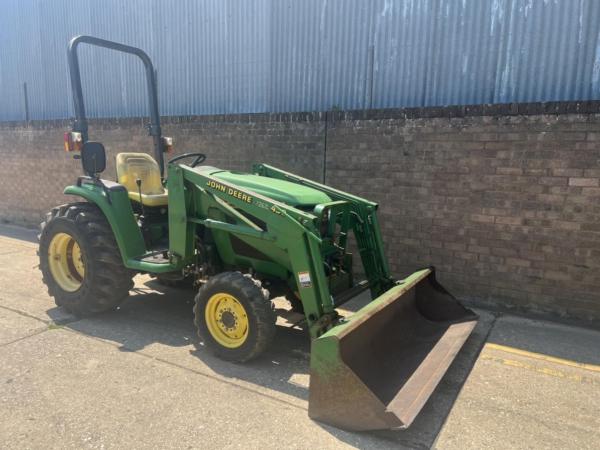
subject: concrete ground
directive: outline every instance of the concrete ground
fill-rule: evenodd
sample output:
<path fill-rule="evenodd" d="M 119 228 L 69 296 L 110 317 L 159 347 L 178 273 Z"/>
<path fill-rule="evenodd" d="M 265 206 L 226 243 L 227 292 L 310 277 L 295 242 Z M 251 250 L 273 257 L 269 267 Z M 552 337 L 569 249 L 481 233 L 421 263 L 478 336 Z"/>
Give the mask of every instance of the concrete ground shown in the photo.
<path fill-rule="evenodd" d="M 309 340 L 298 330 L 279 328 L 275 344 L 265 357 L 246 365 L 229 364 L 213 357 L 201 347 L 196 348 L 191 315 L 191 292 L 170 288 L 165 294 L 154 289 L 158 286 L 149 277 L 138 277 L 130 299 L 114 312 L 79 320 L 54 305 L 40 279 L 34 232 L 2 225 L 0 239 L 0 448 L 344 448 L 600 448 L 600 332 L 591 330 L 480 311 L 481 321 L 410 430 L 352 434 L 311 421 L 307 415 Z"/>

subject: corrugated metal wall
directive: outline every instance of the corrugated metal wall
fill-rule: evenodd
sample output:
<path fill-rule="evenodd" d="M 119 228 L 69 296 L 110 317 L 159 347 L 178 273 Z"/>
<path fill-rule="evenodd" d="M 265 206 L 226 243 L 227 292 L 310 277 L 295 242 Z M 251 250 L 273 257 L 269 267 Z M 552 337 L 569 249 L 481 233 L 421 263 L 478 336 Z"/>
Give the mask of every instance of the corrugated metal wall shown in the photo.
<path fill-rule="evenodd" d="M 21 120 L 25 118 L 23 83 L 27 83 L 30 119 L 66 118 L 72 115 L 65 49 L 70 36 L 87 33 L 141 47 L 151 55 L 158 70 L 161 113 L 167 115 L 375 108 L 507 102 L 600 99 L 600 0 L 170 0 L 1 0 L 0 5 L 0 120 Z M 138 116 L 146 113 L 142 66 L 134 57 L 82 46 L 79 54 L 89 116 Z"/>

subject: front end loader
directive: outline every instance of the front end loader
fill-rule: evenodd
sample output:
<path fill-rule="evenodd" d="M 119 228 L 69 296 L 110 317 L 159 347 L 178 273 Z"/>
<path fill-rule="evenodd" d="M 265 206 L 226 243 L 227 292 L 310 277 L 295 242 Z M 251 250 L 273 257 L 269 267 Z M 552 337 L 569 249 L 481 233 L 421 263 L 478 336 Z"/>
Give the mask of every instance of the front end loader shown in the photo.
<path fill-rule="evenodd" d="M 285 295 L 311 337 L 309 414 L 312 418 L 348 430 L 407 428 L 424 405 L 475 326 L 478 319 L 436 281 L 434 268 L 422 269 L 399 281 L 390 275 L 377 218 L 377 204 L 265 164 L 256 164 L 250 174 L 230 171 L 202 164 L 207 156 L 191 152 L 170 159 L 165 170 L 164 158 L 173 142 L 161 132 L 154 68 L 149 57 L 140 49 L 88 36 L 77 36 L 70 41 L 68 55 L 75 111 L 73 130 L 65 134 L 65 148 L 81 159 L 84 175 L 63 191 L 82 200 L 54 208 L 42 223 L 39 249 L 41 274 L 57 304 L 80 316 L 113 309 L 128 296 L 134 274 L 147 273 L 169 282 L 187 281 L 197 289 L 194 304 L 194 323 L 205 346 L 220 357 L 233 362 L 245 362 L 265 352 L 275 333 L 276 316 L 271 299 Z M 84 43 L 138 56 L 145 65 L 150 108 L 149 132 L 154 141 L 154 158 L 147 153 L 119 153 L 116 158 L 116 181 L 100 178 L 107 161 L 103 144 L 89 140 L 77 54 L 78 45 Z M 344 303 L 367 291 L 372 300 L 348 317 L 337 312 Z M 360 259 L 364 279 L 355 280 L 355 260 Z M 356 245 L 358 258 L 350 252 L 351 237 Z"/>

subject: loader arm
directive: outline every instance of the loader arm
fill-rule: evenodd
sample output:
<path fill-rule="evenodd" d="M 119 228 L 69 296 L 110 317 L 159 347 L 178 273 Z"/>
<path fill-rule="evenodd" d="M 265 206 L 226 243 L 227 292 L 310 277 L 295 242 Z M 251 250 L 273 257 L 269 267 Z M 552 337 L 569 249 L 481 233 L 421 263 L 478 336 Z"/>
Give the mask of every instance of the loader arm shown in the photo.
<path fill-rule="evenodd" d="M 389 289 L 393 284 L 386 256 L 383 250 L 383 244 L 377 217 L 378 204 L 370 201 L 316 182 L 265 164 L 258 164 L 253 167 L 253 171 L 262 176 L 279 179 L 310 187 L 325 193 L 335 201 L 347 201 L 351 208 L 350 215 L 350 227 L 354 233 L 358 249 L 371 292 L 373 297 L 380 295 Z"/>

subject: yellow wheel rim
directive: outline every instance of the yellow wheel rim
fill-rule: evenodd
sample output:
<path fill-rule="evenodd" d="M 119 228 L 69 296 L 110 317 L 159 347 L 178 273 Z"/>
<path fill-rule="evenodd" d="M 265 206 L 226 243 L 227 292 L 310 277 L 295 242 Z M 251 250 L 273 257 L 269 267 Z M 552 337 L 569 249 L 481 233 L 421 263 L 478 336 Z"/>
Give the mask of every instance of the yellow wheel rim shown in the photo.
<path fill-rule="evenodd" d="M 232 295 L 225 293 L 217 293 L 210 297 L 205 308 L 205 322 L 210 333 L 217 343 L 228 348 L 239 348 L 246 340 L 248 335 L 249 325 L 248 317 L 245 309 L 241 303 Z"/>
<path fill-rule="evenodd" d="M 50 270 L 53 277 L 56 282 L 64 291 L 71 292 L 77 291 L 81 286 L 85 273 L 85 266 L 80 247 L 76 240 L 70 235 L 66 233 L 58 233 L 51 240 L 48 251 L 48 258 Z"/>

